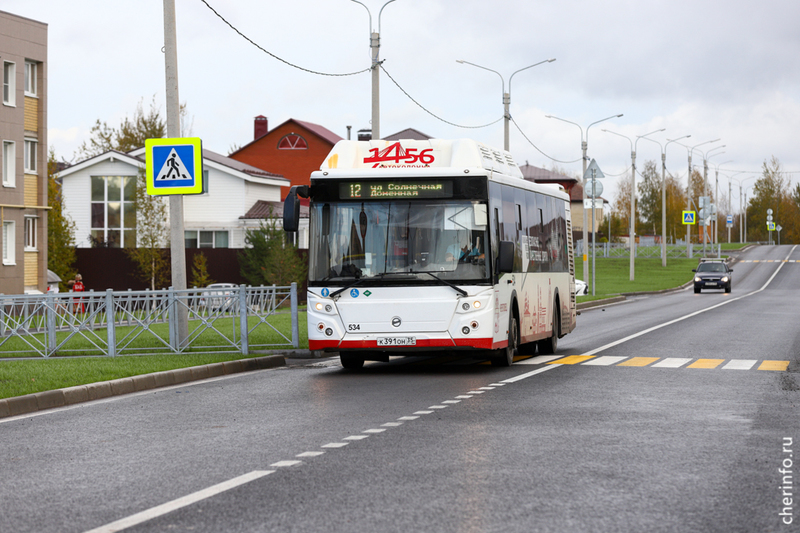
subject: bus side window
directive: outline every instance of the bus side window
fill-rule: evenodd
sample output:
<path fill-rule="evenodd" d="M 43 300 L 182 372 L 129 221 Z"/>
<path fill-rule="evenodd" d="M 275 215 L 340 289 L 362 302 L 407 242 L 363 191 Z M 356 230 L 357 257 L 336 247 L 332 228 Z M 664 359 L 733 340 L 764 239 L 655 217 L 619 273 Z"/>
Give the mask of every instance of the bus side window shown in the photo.
<path fill-rule="evenodd" d="M 538 251 L 539 251 L 538 242 L 540 232 L 539 225 L 539 212 L 536 203 L 536 193 L 532 191 L 526 191 L 525 202 L 527 213 L 527 226 L 526 230 L 527 236 L 527 255 L 528 263 L 527 272 L 538 272 L 539 268 Z"/>

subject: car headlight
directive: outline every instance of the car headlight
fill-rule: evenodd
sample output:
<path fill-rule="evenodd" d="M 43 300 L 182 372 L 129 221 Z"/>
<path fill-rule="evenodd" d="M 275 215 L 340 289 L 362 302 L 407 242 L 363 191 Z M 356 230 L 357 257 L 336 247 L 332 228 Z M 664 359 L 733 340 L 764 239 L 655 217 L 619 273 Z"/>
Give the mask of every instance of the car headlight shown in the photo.
<path fill-rule="evenodd" d="M 695 277 L 694 281 L 696 282 L 700 282 L 703 280 L 699 277 Z"/>
<path fill-rule="evenodd" d="M 728 276 L 725 276 L 721 278 L 721 281 L 724 282 L 728 282 L 729 280 Z"/>

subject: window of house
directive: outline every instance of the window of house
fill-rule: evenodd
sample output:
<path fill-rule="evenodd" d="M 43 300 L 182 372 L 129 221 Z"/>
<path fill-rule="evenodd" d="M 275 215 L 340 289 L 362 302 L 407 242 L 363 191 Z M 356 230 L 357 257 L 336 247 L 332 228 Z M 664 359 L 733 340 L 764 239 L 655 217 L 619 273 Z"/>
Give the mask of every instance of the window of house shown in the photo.
<path fill-rule="evenodd" d="M 281 138 L 278 144 L 278 150 L 293 150 L 308 149 L 308 145 L 304 138 L 297 134 L 292 133 Z"/>
<path fill-rule="evenodd" d="M 91 176 L 91 239 L 94 245 L 116 248 L 131 248 L 136 247 L 136 212 L 134 203 L 136 187 L 136 176 Z"/>
<path fill-rule="evenodd" d="M 16 73 L 15 68 L 15 63 L 5 61 L 3 65 L 3 103 L 7 105 L 14 106 L 15 104 L 15 90 L 16 86 L 15 81 L 15 77 Z"/>
<path fill-rule="evenodd" d="M 26 96 L 37 96 L 37 63 L 25 61 L 25 86 L 24 90 Z"/>
<path fill-rule="evenodd" d="M 15 265 L 15 223 L 12 221 L 3 221 L 2 247 L 3 259 L 3 264 L 8 265 Z"/>
<path fill-rule="evenodd" d="M 185 248 L 229 248 L 229 232 L 226 230 L 187 230 L 185 233 Z"/>
<path fill-rule="evenodd" d="M 37 218 L 33 216 L 26 216 L 24 220 L 25 225 L 24 228 L 24 246 L 26 251 L 35 251 L 37 248 L 37 242 L 36 238 L 38 222 Z"/>
<path fill-rule="evenodd" d="M 25 139 L 24 144 L 24 169 L 26 173 L 37 173 L 37 149 L 38 141 L 30 139 Z"/>
<path fill-rule="evenodd" d="M 15 145 L 14 141 L 3 141 L 2 154 L 2 182 L 4 187 L 15 187 L 16 181 L 15 172 L 16 174 L 15 166 L 16 162 Z"/>

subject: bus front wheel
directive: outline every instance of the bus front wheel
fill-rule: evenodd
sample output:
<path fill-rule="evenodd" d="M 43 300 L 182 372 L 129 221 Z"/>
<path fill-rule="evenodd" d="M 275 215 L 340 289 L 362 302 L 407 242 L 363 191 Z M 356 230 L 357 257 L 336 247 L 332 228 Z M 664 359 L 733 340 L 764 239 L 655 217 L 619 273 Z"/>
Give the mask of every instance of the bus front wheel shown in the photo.
<path fill-rule="evenodd" d="M 358 370 L 362 368 L 365 362 L 365 358 L 352 353 L 340 352 L 340 360 L 342 367 L 348 370 Z"/>
<path fill-rule="evenodd" d="M 507 367 L 513 364 L 515 354 L 517 351 L 519 338 L 516 318 L 512 314 L 509 320 L 508 343 L 507 347 L 495 351 L 495 355 L 491 360 L 492 366 Z"/>

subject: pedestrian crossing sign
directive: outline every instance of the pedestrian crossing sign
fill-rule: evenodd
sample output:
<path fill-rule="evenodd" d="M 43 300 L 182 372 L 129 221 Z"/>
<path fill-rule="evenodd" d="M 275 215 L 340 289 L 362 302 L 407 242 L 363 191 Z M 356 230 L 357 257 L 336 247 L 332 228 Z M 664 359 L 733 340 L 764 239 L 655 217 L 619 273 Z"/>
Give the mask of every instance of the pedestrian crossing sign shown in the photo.
<path fill-rule="evenodd" d="M 682 211 L 683 220 L 683 224 L 687 224 L 694 225 L 696 222 L 696 213 L 693 211 Z"/>
<path fill-rule="evenodd" d="M 148 195 L 177 195 L 202 194 L 204 190 L 202 155 L 202 144 L 200 138 L 170 138 L 166 139 L 149 139 L 145 140 L 146 157 L 147 191 Z"/>

